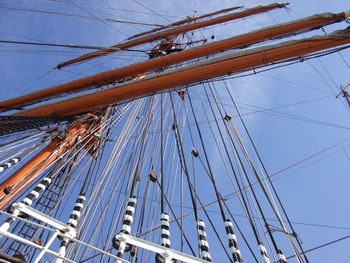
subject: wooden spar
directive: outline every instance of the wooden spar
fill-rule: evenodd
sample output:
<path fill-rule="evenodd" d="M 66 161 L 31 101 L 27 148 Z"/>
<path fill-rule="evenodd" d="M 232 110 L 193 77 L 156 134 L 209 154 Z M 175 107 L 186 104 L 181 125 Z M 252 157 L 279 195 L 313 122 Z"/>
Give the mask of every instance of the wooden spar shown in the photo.
<path fill-rule="evenodd" d="M 72 127 L 68 130 L 65 138 L 56 137 L 50 144 L 37 154 L 30 160 L 18 170 L 3 182 L 0 185 L 0 209 L 3 209 L 27 187 L 46 169 L 55 161 L 59 159 L 61 155 L 74 145 L 78 137 L 83 135 L 87 131 L 91 124 L 85 123 L 80 123 Z"/>
<path fill-rule="evenodd" d="M 153 77 L 114 87 L 68 99 L 50 104 L 41 106 L 14 114 L 14 116 L 60 116 L 76 114 L 95 110 L 108 105 L 112 105 L 125 100 L 144 96 L 205 80 L 221 76 L 244 71 L 272 63 L 305 55 L 326 49 L 350 43 L 350 29 L 337 31 L 329 35 L 285 42 L 280 44 L 256 48 L 251 50 L 234 53 L 197 63 L 197 64 L 166 72 L 157 75 Z"/>
<path fill-rule="evenodd" d="M 277 8 L 281 8 L 285 7 L 289 3 L 280 4 L 274 3 L 269 5 L 264 6 L 260 6 L 242 11 L 242 12 L 233 13 L 208 20 L 190 24 L 172 29 L 167 30 L 159 33 L 150 35 L 130 41 L 112 46 L 112 47 L 101 50 L 84 55 L 75 59 L 70 60 L 59 64 L 56 68 L 61 68 L 75 63 L 80 62 L 99 56 L 105 55 L 116 51 L 117 50 L 122 50 L 157 40 L 168 37 L 192 31 L 197 29 L 214 25 L 226 22 L 245 17 L 260 13 L 269 11 Z"/>
<path fill-rule="evenodd" d="M 158 28 L 153 29 L 148 31 L 137 34 L 128 38 L 127 39 L 127 40 L 131 40 L 131 39 L 146 35 L 148 34 L 157 32 L 171 27 L 178 26 L 182 25 L 186 23 L 190 23 L 201 19 L 216 15 L 223 13 L 229 12 L 243 7 L 244 6 L 238 6 L 240 7 L 235 7 L 224 9 L 214 12 L 206 14 L 201 16 L 195 17 L 190 17 L 186 19 Z"/>
<path fill-rule="evenodd" d="M 147 72 L 197 58 L 214 54 L 231 49 L 245 47 L 265 40 L 283 37 L 300 32 L 320 27 L 332 23 L 343 21 L 346 17 L 347 13 L 343 13 L 333 14 L 329 13 L 311 16 L 306 18 L 254 31 L 249 33 L 236 36 L 231 38 L 190 49 L 168 55 L 169 56 L 159 57 L 154 59 L 101 73 L 39 91 L 13 99 L 5 101 L 0 103 L 0 112 L 6 111 L 6 108 L 17 108 L 33 104 L 33 103 L 48 99 L 55 96 L 65 94 L 81 91 L 93 87 L 109 84 L 122 79 L 138 76 Z"/>
<path fill-rule="evenodd" d="M 51 162 L 48 162 L 48 160 L 51 160 L 50 155 L 51 156 L 59 145 L 61 141 L 56 140 L 51 143 L 34 157 L 25 165 L 22 168 L 12 175 L 0 185 L 0 209 L 4 209 L 9 202 L 14 198 L 26 187 L 44 170 L 48 167 Z M 30 175 L 26 174 L 31 171 Z M 25 177 L 25 180 L 22 178 Z"/>

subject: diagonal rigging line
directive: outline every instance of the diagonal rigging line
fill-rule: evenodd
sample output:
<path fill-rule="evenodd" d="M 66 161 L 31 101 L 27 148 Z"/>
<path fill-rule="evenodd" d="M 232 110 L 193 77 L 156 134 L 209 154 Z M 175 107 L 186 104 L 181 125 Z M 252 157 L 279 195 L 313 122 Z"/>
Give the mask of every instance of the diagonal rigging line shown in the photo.
<path fill-rule="evenodd" d="M 350 70 L 350 65 L 349 64 L 345 59 L 341 52 L 338 52 L 338 53 L 342 60 L 349 70 Z"/>
<path fill-rule="evenodd" d="M 333 95 L 330 95 L 326 96 L 320 97 L 304 100 L 295 102 L 278 106 L 270 107 L 272 108 L 267 108 L 259 110 L 251 111 L 247 113 L 243 114 L 241 112 L 241 115 L 248 115 L 265 111 L 273 110 L 277 109 L 286 108 L 297 105 L 304 104 L 308 103 L 322 100 L 331 98 L 335 97 Z M 227 101 L 224 103 L 222 103 L 222 105 L 227 106 L 233 106 L 233 105 L 229 99 L 218 95 L 217 97 L 222 101 Z M 254 104 L 254 106 L 247 104 L 246 104 L 243 102 L 236 102 L 239 104 L 244 105 L 244 104 L 249 106 L 256 107 Z M 208 99 L 203 99 L 206 101 L 212 103 L 213 101 L 214 100 Z M 204 93 L 196 91 L 200 95 L 204 95 Z M 212 99 L 212 97 L 209 93 L 209 97 L 211 97 Z M 192 98 L 197 100 L 199 99 L 197 98 Z M 239 116 L 237 115 L 236 115 L 232 117 Z"/>
<path fill-rule="evenodd" d="M 323 160 L 328 158 L 333 155 L 342 151 L 343 151 L 341 147 L 340 149 L 336 150 L 335 150 L 324 156 L 319 158 L 314 161 L 304 165 L 299 168 L 293 170 L 287 173 L 285 173 L 274 180 L 278 180 L 282 178 L 290 175 L 296 173 L 296 172 L 314 165 L 317 163 L 318 163 Z"/>
<path fill-rule="evenodd" d="M 70 44 L 62 44 L 42 42 L 43 43 L 36 42 L 20 41 L 4 40 L 0 40 L 0 43 L 12 44 L 29 45 L 47 46 L 58 47 L 76 48 L 85 49 L 92 49 L 96 50 L 101 49 L 105 49 L 105 47 L 95 46 L 80 45 Z M 119 49 L 113 48 L 110 49 L 117 51 L 119 51 Z M 111 48 L 106 48 L 109 49 Z"/>
<path fill-rule="evenodd" d="M 316 120 L 308 118 L 301 117 L 301 116 L 284 113 L 282 112 L 274 111 L 268 112 L 270 111 L 261 111 L 261 113 L 263 113 L 280 117 L 296 120 L 319 125 L 328 126 L 336 128 L 349 130 L 350 128 L 350 127 L 340 125 Z M 243 113 L 242 115 L 244 115 Z"/>
<path fill-rule="evenodd" d="M 344 240 L 350 238 L 350 235 L 348 235 L 337 239 L 320 245 L 312 248 L 305 251 L 305 253 L 311 252 L 315 250 L 318 250 L 319 249 L 333 244 Z M 294 258 L 296 256 L 294 255 L 290 256 L 289 255 L 286 259 Z"/>
<path fill-rule="evenodd" d="M 325 93 L 329 93 L 333 94 L 332 92 L 322 89 L 313 87 L 308 85 L 303 84 L 288 80 L 287 80 L 280 78 L 264 74 L 260 74 L 262 77 L 271 79 L 276 80 L 278 81 L 287 83 L 291 85 L 298 86 L 304 88 L 315 90 Z"/>
<path fill-rule="evenodd" d="M 278 106 L 277 106 L 269 108 L 261 108 L 261 110 L 259 110 L 251 111 L 247 113 L 241 114 L 243 116 L 249 115 L 262 112 L 276 110 L 276 109 L 287 108 L 293 106 L 299 105 L 322 100 L 330 98 L 333 98 L 333 95 L 329 96 L 322 97 L 306 100 L 301 101 Z M 238 102 L 238 104 L 246 105 L 258 108 L 257 106 L 250 105 L 242 102 Z M 232 104 L 222 104 L 225 105 L 232 106 Z"/>
<path fill-rule="evenodd" d="M 163 15 L 159 14 L 153 10 L 149 8 L 141 3 L 135 0 L 131 0 L 141 6 L 147 10 L 153 13 L 162 18 L 171 23 L 172 21 L 167 18 Z"/>
<path fill-rule="evenodd" d="M 311 62 L 312 61 L 308 61 L 309 65 L 313 68 L 314 71 L 318 73 L 318 74 L 323 80 L 327 87 L 329 88 L 333 95 L 336 95 L 337 93 L 332 87 L 329 83 L 329 80 L 324 76 L 323 75 L 318 68 L 314 66 Z M 340 100 L 341 102 L 345 107 L 349 112 L 349 108 L 343 100 Z M 329 76 L 331 77 L 327 68 L 325 68 L 324 64 L 322 64 L 324 69 L 325 69 Z M 334 79 L 332 84 L 335 84 L 335 87 L 339 86 L 335 83 L 334 83 Z M 340 54 L 341 54 L 339 50 L 337 53 Z M 346 62 L 345 60 L 344 62 Z"/>
<path fill-rule="evenodd" d="M 85 3 L 76 2 L 73 4 L 88 7 L 93 8 L 91 7 L 102 9 L 107 9 L 111 10 L 128 12 L 140 14 L 154 15 L 158 15 L 158 14 L 142 11 L 127 9 L 117 8 L 105 5 L 98 4 L 100 5 L 96 6 L 98 5 L 89 5 Z M 73 3 L 61 0 L 40 0 L 43 1 L 54 2 L 66 4 L 71 4 Z M 187 17 L 183 16 L 179 16 L 167 14 L 162 14 L 165 16 L 177 18 L 181 19 L 185 19 Z"/>
<path fill-rule="evenodd" d="M 7 31 L 0 30 L 0 34 L 1 33 L 8 35 L 11 35 L 17 37 L 23 38 L 24 39 L 37 41 L 42 42 L 42 40 L 37 39 L 21 35 L 10 32 L 5 32 Z"/>
<path fill-rule="evenodd" d="M 105 21 L 95 16 L 91 13 L 85 9 L 80 6 L 75 4 L 75 3 L 70 0 L 67 0 L 70 2 L 75 6 L 84 12 L 90 15 L 91 16 L 92 16 L 99 20 L 99 21 L 112 28 L 116 31 L 128 37 L 128 35 L 111 25 Z"/>
<path fill-rule="evenodd" d="M 247 104 L 245 104 L 245 105 L 259 109 L 261 109 L 262 114 L 263 113 L 270 114 L 282 117 L 293 119 L 306 122 L 322 125 L 328 126 L 345 129 L 350 129 L 350 127 L 340 125 L 326 122 L 313 119 L 304 117 L 297 115 L 274 110 L 268 110 L 264 108 L 253 105 Z M 247 114 L 241 114 L 244 115 L 249 115 Z M 271 112 L 266 112 L 266 111 L 270 111 Z"/>
<path fill-rule="evenodd" d="M 333 85 L 330 85 L 329 86 L 333 93 L 335 93 L 334 89 L 332 89 L 332 86 L 334 86 L 337 90 L 338 85 L 329 71 L 325 65 L 322 61 L 321 58 L 318 58 L 318 60 L 322 66 L 322 67 L 326 73 L 326 74 L 328 78 L 328 80 L 327 79 L 326 77 L 325 80 L 329 81 L 330 83 L 331 81 Z"/>
<path fill-rule="evenodd" d="M 133 24 L 151 26 L 160 27 L 163 25 L 156 24 L 146 23 L 135 21 L 121 20 L 110 18 L 102 18 L 94 16 L 87 16 L 71 14 L 54 12 L 50 11 L 46 11 L 34 9 L 28 9 L 16 7 L 8 7 L 0 6 L 0 9 L 12 10 L 17 11 L 28 12 L 37 13 L 41 13 L 45 14 L 63 16 L 72 17 L 90 19 L 99 20 L 103 20 L 113 22 L 122 23 Z"/>
<path fill-rule="evenodd" d="M 311 159 L 319 155 L 336 147 L 343 144 L 344 143 L 350 140 L 350 138 L 346 138 L 348 139 L 345 139 L 324 149 L 316 153 L 312 154 L 301 160 L 292 164 L 287 167 L 269 175 L 271 177 L 279 174 L 306 161 Z"/>

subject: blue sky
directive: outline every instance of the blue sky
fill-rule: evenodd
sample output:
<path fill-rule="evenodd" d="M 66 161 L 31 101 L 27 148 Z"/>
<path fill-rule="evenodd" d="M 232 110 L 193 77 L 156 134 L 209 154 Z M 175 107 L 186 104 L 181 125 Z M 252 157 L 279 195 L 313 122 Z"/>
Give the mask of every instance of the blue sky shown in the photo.
<path fill-rule="evenodd" d="M 350 81 L 350 53 L 346 50 L 338 54 L 334 54 L 323 58 L 296 64 L 290 67 L 273 70 L 249 77 L 233 79 L 229 81 L 244 118 L 269 173 L 273 174 L 330 146 L 350 137 L 350 111 L 341 98 L 334 99 L 339 85 L 347 85 Z M 303 223 L 323 225 L 323 227 L 298 224 L 294 225 L 303 241 L 304 248 L 308 249 L 350 234 L 350 215 L 348 207 L 350 179 L 349 175 L 350 157 L 349 141 L 275 176 L 275 184 L 292 221 Z M 131 58 L 124 53 L 94 60 L 82 65 L 73 66 L 60 71 L 51 69 L 59 63 L 84 53 L 85 51 L 1 44 L 0 54 L 1 60 L 1 78 L 0 95 L 3 100 L 11 98 L 94 73 L 122 66 L 146 58 L 146 54 L 138 53 Z M 86 19 L 0 9 L 0 39 L 7 40 L 27 41 L 98 46 L 108 46 L 122 41 L 128 36 L 148 29 L 148 27 L 105 22 L 94 19 Z M 45 0 L 9 1 L 0 0 L 0 7 L 35 9 L 86 16 L 131 20 L 150 23 L 163 24 L 183 18 L 195 11 L 201 14 L 228 7 L 244 5 L 248 7 L 270 3 L 269 1 L 193 1 L 138 1 L 153 11 L 150 11 L 134 1 L 125 1 L 121 4 L 114 1 L 87 1 L 86 6 L 63 4 L 58 2 Z M 338 12 L 350 10 L 349 1 L 343 0 L 326 1 L 322 0 L 291 0 L 290 11 L 278 10 L 239 22 L 229 23 L 224 28 L 214 27 L 203 33 L 207 37 L 213 34 L 219 39 L 272 24 L 324 12 Z M 350 262 L 349 239 L 308 254 L 311 262 Z M 342 29 L 346 27 L 346 22 L 325 28 L 327 33 L 332 32 L 335 28 Z M 312 35 L 322 35 L 323 31 L 317 30 Z M 140 13 L 118 10 L 120 9 L 136 10 Z M 222 169 L 219 162 L 214 164 L 216 169 Z M 232 189 L 223 189 L 223 193 L 230 193 Z"/>

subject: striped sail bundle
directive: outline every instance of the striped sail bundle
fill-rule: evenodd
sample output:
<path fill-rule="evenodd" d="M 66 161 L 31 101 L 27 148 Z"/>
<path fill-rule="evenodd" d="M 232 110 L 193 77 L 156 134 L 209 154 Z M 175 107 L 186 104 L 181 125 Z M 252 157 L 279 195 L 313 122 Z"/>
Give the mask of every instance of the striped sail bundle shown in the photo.
<path fill-rule="evenodd" d="M 169 226 L 169 215 L 165 213 L 162 213 L 161 218 L 161 246 L 163 246 L 169 248 L 171 247 L 170 235 Z"/>
<path fill-rule="evenodd" d="M 285 256 L 281 250 L 279 250 L 278 253 L 278 258 L 279 258 L 278 262 L 281 263 L 287 263 L 286 257 Z"/>
<path fill-rule="evenodd" d="M 77 199 L 75 204 L 73 208 L 73 210 L 68 221 L 68 225 L 69 225 L 74 228 L 76 228 L 79 220 L 81 216 L 81 213 L 83 209 L 83 204 L 86 199 L 85 195 L 79 195 Z"/>
<path fill-rule="evenodd" d="M 169 215 L 166 213 L 162 213 L 161 216 L 161 246 L 169 248 L 171 247 L 170 235 L 170 231 L 169 224 L 170 226 L 169 219 Z M 155 260 L 156 258 L 156 263 L 162 263 L 166 262 L 164 258 L 160 254 L 156 254 Z M 173 259 L 172 262 L 175 262 Z"/>
<path fill-rule="evenodd" d="M 208 261 L 208 262 L 212 262 L 212 259 L 209 250 L 209 245 L 207 239 L 207 235 L 205 229 L 205 225 L 204 221 L 198 219 L 197 224 L 198 238 L 200 250 L 200 254 L 202 259 Z"/>
<path fill-rule="evenodd" d="M 263 259 L 264 263 L 270 263 L 270 260 L 267 254 L 267 252 L 266 247 L 262 244 L 264 243 L 259 243 L 259 249 Z"/>
<path fill-rule="evenodd" d="M 129 235 L 131 231 L 131 227 L 134 217 L 135 209 L 137 201 L 136 197 L 130 197 L 128 201 L 123 221 L 122 228 L 121 232 Z M 121 256 L 125 253 L 123 252 L 128 252 L 131 250 L 132 246 L 124 242 L 120 242 L 117 238 L 117 234 L 113 239 L 112 243 L 114 248 L 118 250 L 117 255 L 119 257 L 123 257 Z"/>
<path fill-rule="evenodd" d="M 20 202 L 26 205 L 31 206 L 32 204 L 40 195 L 50 184 L 52 180 L 51 178 L 45 177 L 26 197 Z M 15 222 L 16 218 L 14 217 L 9 217 L 0 227 L 1 231 L 7 231 L 11 225 Z M 13 210 L 9 212 L 14 216 L 18 216 L 21 214 L 20 213 L 19 209 L 11 209 Z"/>
<path fill-rule="evenodd" d="M 83 209 L 83 204 L 86 199 L 85 195 L 79 195 L 77 199 L 72 212 L 69 219 L 67 224 L 72 227 L 76 229 L 77 227 L 78 222 L 81 216 L 81 213 Z M 59 255 L 64 257 L 66 254 L 67 248 L 70 242 L 69 239 L 65 238 L 61 242 L 59 250 Z M 55 263 L 59 263 L 63 262 L 62 259 L 58 259 L 58 257 L 55 262 Z"/>
<path fill-rule="evenodd" d="M 0 173 L 4 171 L 12 166 L 16 164 L 21 160 L 20 157 L 14 157 L 16 158 L 11 158 L 11 159 L 2 164 L 0 164 Z"/>
<path fill-rule="evenodd" d="M 22 203 L 26 204 L 26 205 L 30 206 L 49 185 L 51 183 L 52 179 L 45 177 L 34 189 L 34 190 L 30 192 L 30 194 L 26 196 L 27 197 L 23 199 Z"/>
<path fill-rule="evenodd" d="M 232 222 L 228 219 L 227 219 L 224 224 L 225 224 L 225 229 L 228 237 L 229 243 L 229 247 L 231 251 L 233 257 L 234 263 L 236 263 L 243 262 L 241 257 L 241 253 L 239 247 L 238 248 L 237 238 L 234 232 L 233 226 Z"/>

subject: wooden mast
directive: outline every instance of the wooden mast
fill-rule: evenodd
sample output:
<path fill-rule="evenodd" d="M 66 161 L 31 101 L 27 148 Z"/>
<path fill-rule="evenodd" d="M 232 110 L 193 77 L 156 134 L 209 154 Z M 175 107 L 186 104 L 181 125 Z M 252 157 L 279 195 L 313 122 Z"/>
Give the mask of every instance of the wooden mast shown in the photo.
<path fill-rule="evenodd" d="M 176 70 L 165 72 L 152 77 L 122 85 L 113 87 L 100 91 L 96 91 L 90 94 L 80 96 L 41 106 L 14 114 L 12 116 L 62 116 L 82 113 L 91 111 L 129 99 L 132 99 L 179 87 L 201 81 L 234 73 L 245 71 L 273 63 L 302 56 L 330 48 L 350 43 L 350 29 L 337 31 L 327 36 L 321 36 L 285 42 L 280 44 L 256 48 L 251 50 L 234 53 L 202 62 Z"/>
<path fill-rule="evenodd" d="M 236 36 L 231 38 L 186 50 L 150 60 L 104 72 L 59 85 L 6 101 L 0 103 L 0 111 L 6 111 L 6 108 L 17 108 L 29 105 L 59 95 L 77 92 L 93 87 L 109 84 L 123 79 L 137 76 L 148 72 L 193 59 L 219 53 L 231 49 L 244 47 L 270 39 L 272 39 L 289 36 L 289 35 L 310 30 L 333 23 L 344 21 L 349 13 L 343 12 L 344 13 L 333 14 L 329 13 L 311 16 L 306 18 L 265 28 L 248 33 Z"/>
<path fill-rule="evenodd" d="M 186 19 L 180 21 L 164 26 L 157 28 L 144 32 L 134 35 L 126 39 L 128 39 L 128 40 L 142 36 L 152 33 L 153 33 L 172 27 L 179 26 L 184 24 L 189 23 L 205 18 L 223 13 L 235 10 L 244 7 L 242 6 L 238 6 L 240 7 L 235 7 L 219 10 L 221 11 L 218 11 L 210 13 L 200 16 L 194 17 L 190 17 Z"/>
<path fill-rule="evenodd" d="M 100 122 L 94 122 L 98 117 L 92 114 L 87 114 L 81 121 L 72 123 L 64 135 L 59 135 L 54 138 L 51 143 L 42 150 L 13 174 L 3 182 L 0 185 L 0 209 L 3 209 L 25 189 L 44 171 L 53 163 L 63 156 L 62 155 L 74 146 L 79 140 L 79 138 L 90 131 L 94 133 L 82 140 L 83 148 L 95 141 L 93 136 L 100 128 Z M 87 149 L 88 153 L 89 149 Z"/>
<path fill-rule="evenodd" d="M 122 50 L 133 47 L 153 41 L 177 35 L 198 29 L 226 22 L 260 13 L 269 11 L 278 8 L 282 8 L 289 4 L 287 3 L 282 4 L 274 3 L 269 5 L 263 6 L 259 6 L 245 10 L 241 12 L 233 13 L 208 20 L 170 29 L 156 34 L 147 35 L 147 36 L 123 43 L 115 45 L 109 48 L 84 55 L 75 59 L 70 60 L 59 64 L 56 68 L 60 68 L 96 57 L 109 54 L 118 50 Z"/>

